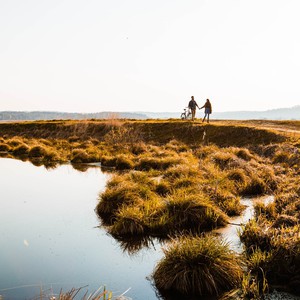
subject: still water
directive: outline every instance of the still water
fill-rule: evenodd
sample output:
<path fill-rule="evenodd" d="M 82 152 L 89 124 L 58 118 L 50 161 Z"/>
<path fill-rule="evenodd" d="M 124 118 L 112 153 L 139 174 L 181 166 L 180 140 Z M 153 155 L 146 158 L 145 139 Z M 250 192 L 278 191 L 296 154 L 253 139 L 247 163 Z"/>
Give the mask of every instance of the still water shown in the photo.
<path fill-rule="evenodd" d="M 100 168 L 95 167 L 83 172 L 77 171 L 69 165 L 65 165 L 49 170 L 42 166 L 36 167 L 30 163 L 1 157 L 0 165 L 0 299 L 30 299 L 39 294 L 40 286 L 44 290 L 52 288 L 55 293 L 89 285 L 84 291 L 92 292 L 104 285 L 117 296 L 130 288 L 125 296 L 135 299 L 157 299 L 154 288 L 146 277 L 151 274 L 156 264 L 163 256 L 160 245 L 154 245 L 150 249 L 142 250 L 133 256 L 123 252 L 119 244 L 102 229 L 97 228 L 99 221 L 94 210 L 96 206 L 99 192 L 103 191 L 109 175 L 102 173 Z"/>

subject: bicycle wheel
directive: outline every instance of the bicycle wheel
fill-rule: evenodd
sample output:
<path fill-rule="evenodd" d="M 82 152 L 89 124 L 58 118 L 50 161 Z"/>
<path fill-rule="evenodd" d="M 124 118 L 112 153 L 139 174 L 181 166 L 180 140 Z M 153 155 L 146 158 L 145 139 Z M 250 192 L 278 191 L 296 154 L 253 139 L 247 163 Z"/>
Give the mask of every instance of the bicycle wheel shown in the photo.
<path fill-rule="evenodd" d="M 185 113 L 183 113 L 182 112 L 181 117 L 182 120 L 186 119 L 186 117 Z"/>

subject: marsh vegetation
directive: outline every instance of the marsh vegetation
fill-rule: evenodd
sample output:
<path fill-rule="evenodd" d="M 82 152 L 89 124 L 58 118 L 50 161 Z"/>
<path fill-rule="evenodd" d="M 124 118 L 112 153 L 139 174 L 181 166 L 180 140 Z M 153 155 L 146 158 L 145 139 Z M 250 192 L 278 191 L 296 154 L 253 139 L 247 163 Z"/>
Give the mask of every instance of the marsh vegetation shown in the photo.
<path fill-rule="evenodd" d="M 99 163 L 113 171 L 104 191 L 100 195 L 96 210 L 102 225 L 128 251 L 137 251 L 142 247 L 150 245 L 149 239 L 157 239 L 165 242 L 165 257 L 154 270 L 153 279 L 156 286 L 163 295 L 172 299 L 181 299 L 204 296 L 223 297 L 226 292 L 228 297 L 255 299 L 275 288 L 299 294 L 300 272 L 300 237 L 299 233 L 300 201 L 299 173 L 300 160 L 298 122 L 287 124 L 297 129 L 292 132 L 248 124 L 234 124 L 224 122 L 213 125 L 173 121 L 132 121 L 112 120 L 106 122 L 94 121 L 76 122 L 72 121 L 28 122 L 13 124 L 1 124 L 0 151 L 4 155 L 52 166 L 59 163 L 70 162 L 76 167 L 91 163 Z M 267 204 L 255 204 L 255 217 L 244 225 L 239 234 L 245 248 L 242 255 L 234 254 L 225 242 L 209 232 L 214 229 L 226 226 L 230 217 L 240 215 L 245 208 L 240 201 L 241 197 L 253 197 L 263 195 L 274 195 L 274 202 Z"/>

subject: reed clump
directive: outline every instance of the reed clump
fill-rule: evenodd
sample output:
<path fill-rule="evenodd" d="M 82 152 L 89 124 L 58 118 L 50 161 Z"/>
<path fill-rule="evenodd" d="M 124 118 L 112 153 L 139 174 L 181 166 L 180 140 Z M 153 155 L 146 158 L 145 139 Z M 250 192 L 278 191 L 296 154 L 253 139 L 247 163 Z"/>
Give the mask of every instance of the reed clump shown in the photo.
<path fill-rule="evenodd" d="M 76 149 L 72 151 L 71 158 L 71 162 L 74 163 L 88 163 L 93 161 L 93 160 L 88 154 L 85 150 L 81 149 Z"/>
<path fill-rule="evenodd" d="M 255 215 L 257 218 L 265 218 L 269 220 L 274 220 L 278 214 L 275 202 L 272 202 L 266 205 L 263 203 L 259 202 L 254 205 L 254 209 Z"/>
<path fill-rule="evenodd" d="M 152 169 L 157 170 L 165 170 L 174 165 L 177 165 L 180 161 L 180 159 L 172 157 L 162 157 L 164 158 L 158 157 L 142 157 L 139 162 L 136 166 L 137 169 L 140 170 L 147 171 Z"/>
<path fill-rule="evenodd" d="M 241 237 L 241 239 L 245 246 L 247 261 L 249 270 L 257 277 L 262 285 L 262 280 L 266 280 L 270 286 L 280 286 L 281 289 L 300 295 L 300 290 L 295 287 L 297 281 L 299 284 L 300 272 L 300 241 L 298 220 L 297 219 L 285 216 L 279 216 L 273 223 L 269 223 L 263 218 L 256 221 L 252 220 L 246 225 Z"/>
<path fill-rule="evenodd" d="M 171 241 L 168 246 L 164 248 L 165 257 L 157 264 L 153 274 L 153 279 L 156 287 L 163 296 L 176 296 L 180 299 L 191 299 L 191 298 L 212 296 L 216 297 L 240 285 L 242 277 L 241 259 L 235 253 L 231 251 L 226 243 L 211 235 L 203 235 L 198 237 L 180 237 Z"/>
<path fill-rule="evenodd" d="M 246 161 L 249 161 L 254 158 L 253 154 L 248 150 L 250 149 L 244 148 L 238 148 L 235 153 L 237 157 L 242 159 Z"/>
<path fill-rule="evenodd" d="M 176 192 L 167 196 L 165 200 L 165 213 L 167 214 L 165 226 L 169 232 L 176 232 L 189 231 L 195 233 L 199 233 L 210 230 L 217 227 L 223 226 L 227 223 L 228 219 L 225 213 L 223 212 L 210 201 L 206 195 L 190 193 L 185 191 L 177 190 Z"/>
<path fill-rule="evenodd" d="M 107 220 L 107 216 L 111 219 L 115 219 L 118 211 L 122 206 L 128 206 L 141 204 L 145 201 L 149 201 L 156 198 L 156 195 L 154 191 L 155 185 L 153 181 L 143 174 L 139 172 L 133 171 L 127 174 L 115 176 L 108 184 L 106 189 L 100 196 L 100 200 L 96 208 L 96 210 L 99 216 Z"/>
<path fill-rule="evenodd" d="M 12 148 L 7 144 L 5 143 L 0 143 L 0 152 L 7 152 L 11 151 Z"/>
<path fill-rule="evenodd" d="M 28 155 L 28 157 L 35 158 L 37 158 L 44 157 L 47 153 L 48 152 L 46 148 L 41 146 L 34 146 L 29 150 Z"/>
<path fill-rule="evenodd" d="M 14 137 L 12 138 L 7 140 L 7 144 L 11 146 L 12 147 L 16 148 L 16 147 L 25 143 L 24 139 L 20 137 Z"/>
<path fill-rule="evenodd" d="M 23 156 L 27 156 L 29 152 L 30 148 L 28 145 L 24 144 L 20 144 L 17 146 L 12 150 L 12 154 L 16 156 L 17 157 Z"/>
<path fill-rule="evenodd" d="M 133 158 L 128 155 L 117 155 L 115 160 L 115 164 L 116 170 L 131 170 L 133 169 L 135 165 L 133 160 L 131 159 Z"/>

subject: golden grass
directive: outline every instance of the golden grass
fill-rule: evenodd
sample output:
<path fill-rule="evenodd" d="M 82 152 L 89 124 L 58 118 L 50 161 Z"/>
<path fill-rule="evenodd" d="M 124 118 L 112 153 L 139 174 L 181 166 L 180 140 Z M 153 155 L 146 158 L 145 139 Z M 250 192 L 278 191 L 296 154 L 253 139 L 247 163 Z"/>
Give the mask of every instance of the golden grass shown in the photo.
<path fill-rule="evenodd" d="M 165 258 L 159 262 L 154 271 L 153 276 L 155 286 L 162 295 L 177 295 L 179 299 L 188 297 L 189 298 L 208 296 L 218 296 L 227 291 L 239 286 L 242 278 L 242 273 L 241 260 L 234 252 L 230 251 L 227 244 L 213 236 L 190 237 L 181 237 L 173 240 L 164 250 Z"/>

